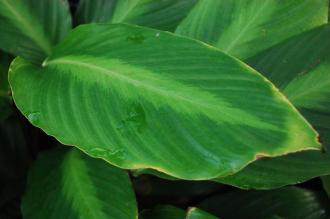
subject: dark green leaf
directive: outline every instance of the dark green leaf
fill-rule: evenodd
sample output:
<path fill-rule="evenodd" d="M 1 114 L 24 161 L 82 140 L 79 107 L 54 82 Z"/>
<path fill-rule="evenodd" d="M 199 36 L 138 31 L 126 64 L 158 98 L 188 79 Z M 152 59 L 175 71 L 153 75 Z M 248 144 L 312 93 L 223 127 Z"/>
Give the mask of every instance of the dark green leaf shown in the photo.
<path fill-rule="evenodd" d="M 236 191 L 223 194 L 205 200 L 199 207 L 218 216 L 228 219 L 263 219 L 267 218 L 272 219 L 278 218 L 293 219 L 326 219 L 330 217 L 330 203 L 327 197 L 323 193 L 311 191 L 305 189 L 293 187 L 289 187 L 276 190 L 268 191 Z"/>
<path fill-rule="evenodd" d="M 217 219 L 217 218 L 219 219 L 219 217 L 215 217 L 214 215 L 209 214 L 209 213 L 195 207 L 189 209 L 185 218 L 186 219 Z"/>
<path fill-rule="evenodd" d="M 325 25 L 292 38 L 257 56 L 249 60 L 249 64 L 255 67 L 277 84 L 294 104 L 321 134 L 320 140 L 324 142 L 324 147 L 330 144 L 330 79 L 329 75 L 330 69 L 330 25 Z M 330 154 L 317 152 L 308 151 L 275 158 L 265 158 L 251 164 L 247 167 L 237 174 L 218 180 L 218 181 L 244 188 L 272 188 L 302 182 L 315 177 L 330 174 Z"/>
<path fill-rule="evenodd" d="M 173 207 L 175 206 L 165 205 L 159 205 L 161 206 L 156 206 L 154 209 L 150 210 L 145 210 L 140 213 L 139 218 L 140 219 L 184 219 L 186 214 L 185 211 L 179 208 Z"/>
<path fill-rule="evenodd" d="M 195 4 L 197 0 L 156 0 L 81 0 L 78 7 L 76 17 L 76 23 L 81 24 L 81 23 L 100 22 L 108 22 L 117 23 L 122 22 L 151 27 L 164 30 L 174 30 L 179 22 L 184 18 Z"/>
<path fill-rule="evenodd" d="M 59 45 L 55 48 L 52 54 L 43 64 L 41 68 L 29 64 L 21 59 L 16 59 L 11 66 L 10 81 L 15 102 L 24 115 L 35 125 L 65 144 L 77 146 L 92 156 L 102 158 L 119 167 L 133 169 L 150 168 L 184 179 L 207 179 L 234 173 L 261 156 L 275 156 L 308 149 L 320 149 L 316 133 L 312 128 L 275 87 L 258 73 L 243 63 L 226 55 L 214 48 L 193 40 L 182 38 L 172 34 L 145 28 L 120 24 L 92 24 L 78 27 Z"/>
<path fill-rule="evenodd" d="M 52 46 L 61 40 L 71 27 L 71 19 L 68 5 L 66 0 L 0 0 L 0 48 L 14 55 L 18 55 L 36 63 L 41 62 L 46 56 L 50 54 Z"/>
<path fill-rule="evenodd" d="M 327 22 L 329 0 L 287 0 L 283 1 L 275 0 L 206 0 L 199 2 L 190 13 L 187 17 L 178 27 L 176 31 L 177 33 L 204 41 L 219 48 L 223 51 L 242 59 L 250 57 L 290 37 Z"/>
<path fill-rule="evenodd" d="M 110 165 L 101 160 L 91 158 L 76 149 L 71 149 L 57 148 L 57 149 L 43 153 L 35 163 L 30 171 L 28 181 L 26 192 L 23 198 L 22 211 L 25 219 L 105 219 L 113 218 L 118 219 L 137 219 L 137 210 L 136 203 L 130 180 L 126 172 Z"/>
<path fill-rule="evenodd" d="M 325 176 L 321 178 L 322 180 L 322 182 L 323 186 L 329 197 L 330 199 L 330 175 L 326 175 L 328 176 Z"/>

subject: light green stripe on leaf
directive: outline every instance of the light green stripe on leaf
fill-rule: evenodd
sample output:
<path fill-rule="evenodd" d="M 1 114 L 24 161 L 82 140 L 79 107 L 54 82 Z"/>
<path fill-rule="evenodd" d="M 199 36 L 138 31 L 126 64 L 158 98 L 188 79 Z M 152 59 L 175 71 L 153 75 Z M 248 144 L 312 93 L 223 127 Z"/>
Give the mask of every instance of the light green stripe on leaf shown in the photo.
<path fill-rule="evenodd" d="M 92 156 L 102 158 L 118 167 L 131 169 L 151 168 L 179 178 L 188 179 L 208 179 L 234 173 L 261 156 L 276 156 L 302 150 L 321 148 L 316 139 L 318 135 L 281 93 L 268 81 L 258 73 L 243 63 L 226 55 L 214 48 L 199 42 L 164 32 L 140 27 L 121 24 L 92 24 L 78 27 L 60 44 L 54 50 L 51 56 L 43 63 L 43 67 L 39 68 L 28 64 L 23 59 L 16 59 L 11 65 L 10 81 L 16 105 L 32 123 L 65 144 L 74 145 Z M 86 37 L 94 33 L 99 33 L 92 38 Z"/>

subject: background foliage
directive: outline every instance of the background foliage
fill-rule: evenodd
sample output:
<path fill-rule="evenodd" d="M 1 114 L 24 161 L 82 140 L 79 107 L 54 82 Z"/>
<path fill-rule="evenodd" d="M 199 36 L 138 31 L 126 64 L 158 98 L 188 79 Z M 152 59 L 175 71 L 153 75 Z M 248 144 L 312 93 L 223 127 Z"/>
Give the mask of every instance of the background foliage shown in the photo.
<path fill-rule="evenodd" d="M 284 2 L 276 0 L 86 0 L 75 1 L 53 0 L 1 0 L 0 6 L 0 218 L 66 218 L 70 219 L 115 218 L 191 218 L 330 218 L 330 159 L 328 149 L 330 141 L 330 51 L 329 0 L 288 0 Z"/>

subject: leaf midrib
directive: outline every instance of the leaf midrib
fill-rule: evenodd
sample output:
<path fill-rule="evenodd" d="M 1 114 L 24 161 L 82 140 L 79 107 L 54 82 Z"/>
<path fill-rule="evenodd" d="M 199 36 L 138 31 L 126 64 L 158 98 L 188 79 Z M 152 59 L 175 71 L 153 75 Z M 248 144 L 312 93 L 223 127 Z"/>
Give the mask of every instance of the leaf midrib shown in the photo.
<path fill-rule="evenodd" d="M 78 174 L 86 174 L 88 180 L 91 177 L 87 173 L 87 169 L 85 164 L 81 157 L 79 156 L 79 152 L 76 150 L 72 150 L 65 156 L 63 164 L 64 174 L 63 172 L 64 177 L 63 181 L 70 180 L 69 184 L 74 184 L 65 190 L 69 192 L 68 196 L 72 199 L 79 199 L 80 203 L 82 203 L 85 208 L 89 210 L 83 212 L 87 212 L 89 216 L 93 216 L 90 218 L 104 219 L 108 218 L 104 214 L 101 207 L 102 205 L 99 203 L 92 205 L 91 204 L 93 200 L 88 199 L 84 194 L 85 189 L 82 187 L 82 183 L 87 184 L 93 184 L 91 180 L 86 181 L 82 182 Z M 77 214 L 80 215 L 79 208 L 75 208 Z M 72 187 L 75 188 L 73 191 Z"/>
<path fill-rule="evenodd" d="M 51 44 L 49 40 L 45 38 L 44 34 L 37 31 L 36 32 L 34 28 L 30 28 L 30 25 L 25 21 L 29 20 L 29 17 L 25 18 L 17 11 L 15 9 L 11 4 L 6 1 L 8 0 L 3 0 L 3 3 L 5 6 L 13 15 L 19 21 L 22 26 L 23 33 L 26 32 L 26 35 L 37 45 L 44 51 L 46 55 L 49 55 L 51 52 Z M 22 6 L 23 8 L 25 7 L 23 6 Z M 15 1 L 10 1 L 13 2 Z"/>
<path fill-rule="evenodd" d="M 223 49 L 224 52 L 229 53 L 232 49 L 245 33 L 248 29 L 259 16 L 260 14 L 266 6 L 269 1 L 270 0 L 265 0 L 264 3 L 254 15 L 247 23 L 239 33 L 229 44 L 225 49 Z"/>
<path fill-rule="evenodd" d="M 168 92 L 168 90 L 163 90 L 156 86 L 146 84 L 140 81 L 100 66 L 91 63 L 87 63 L 70 59 L 60 58 L 44 62 L 42 66 L 44 67 L 49 66 L 53 64 L 74 65 L 97 70 L 106 74 L 114 77 L 118 79 L 136 86 L 144 87 L 148 90 L 150 90 L 166 98 L 170 97 L 177 100 L 186 102 L 195 107 L 195 109 L 199 109 L 200 113 L 202 113 L 208 116 L 213 119 L 224 122 L 235 124 L 245 124 L 254 127 L 261 127 L 265 129 L 269 129 L 275 131 L 279 131 L 279 129 L 271 124 L 265 121 L 259 120 L 261 119 L 247 112 L 237 108 L 232 107 L 230 103 L 219 98 L 216 98 L 211 95 L 201 99 L 196 100 L 196 98 L 191 99 L 179 94 L 179 92 Z M 180 87 L 186 86 L 179 83 Z M 244 121 L 240 118 L 237 117 L 244 117 Z"/>

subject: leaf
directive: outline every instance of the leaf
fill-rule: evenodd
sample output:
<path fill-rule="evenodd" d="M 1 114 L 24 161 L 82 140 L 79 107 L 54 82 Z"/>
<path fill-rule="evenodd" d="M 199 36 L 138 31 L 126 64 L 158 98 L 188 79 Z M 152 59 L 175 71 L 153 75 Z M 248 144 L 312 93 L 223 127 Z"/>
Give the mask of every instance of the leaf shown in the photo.
<path fill-rule="evenodd" d="M 210 214 L 209 213 L 199 209 L 195 207 L 193 207 L 189 209 L 186 216 L 186 219 L 216 219 L 218 218 Z"/>
<path fill-rule="evenodd" d="M 202 202 L 199 207 L 208 211 L 215 215 L 230 219 L 230 218 L 239 219 L 259 219 L 270 218 L 274 219 L 276 218 L 297 219 L 304 218 L 313 219 L 330 218 L 330 203 L 326 196 L 322 193 L 308 190 L 296 187 L 288 187 L 275 190 L 265 191 L 236 191 L 212 197 Z"/>
<path fill-rule="evenodd" d="M 149 210 L 144 210 L 140 213 L 139 218 L 142 219 L 194 219 L 215 219 L 217 218 L 210 214 L 195 207 L 189 208 L 187 212 L 179 208 L 169 205 L 159 205 L 154 208 L 155 209 Z"/>
<path fill-rule="evenodd" d="M 158 205 L 160 206 L 156 206 L 154 209 L 150 210 L 145 210 L 140 213 L 139 218 L 140 219 L 180 219 L 184 219 L 186 214 L 185 211 L 179 208 L 173 207 L 175 206 L 165 205 Z"/>
<path fill-rule="evenodd" d="M 205 0 L 199 2 L 177 28 L 176 33 L 198 39 L 215 46 L 226 53 L 232 55 L 241 59 L 245 59 L 254 55 L 290 37 L 325 23 L 327 23 L 328 17 L 328 0 L 288 0 L 284 1 L 272 0 L 263 1 L 257 0 Z"/>
<path fill-rule="evenodd" d="M 325 143 L 324 147 L 330 144 L 330 79 L 329 75 L 330 67 L 330 25 L 327 24 L 292 38 L 249 60 L 249 64 L 256 68 L 281 88 L 288 97 L 294 104 L 319 132 L 321 135 L 320 139 Z M 237 174 L 222 179 L 218 179 L 217 181 L 243 188 L 273 188 L 305 181 L 315 177 L 330 174 L 330 154 L 308 151 L 276 158 L 265 158 L 251 164 L 247 167 Z"/>
<path fill-rule="evenodd" d="M 117 23 L 122 22 L 151 27 L 164 30 L 174 30 L 179 22 L 186 16 L 192 7 L 196 4 L 197 0 L 163 0 L 159 1 L 149 0 L 81 0 L 78 7 L 76 15 L 76 23 L 80 24 L 84 23 L 99 22 L 110 22 Z"/>
<path fill-rule="evenodd" d="M 0 0 L 0 47 L 7 52 L 16 55 L 23 57 L 34 63 L 40 63 L 46 56 L 50 54 L 52 46 L 61 40 L 71 27 L 71 19 L 68 4 L 66 0 L 49 0 L 45 1 L 35 0 Z"/>
<path fill-rule="evenodd" d="M 24 218 L 29 219 L 61 218 L 62 219 L 104 219 L 108 218 L 125 219 L 135 219 L 137 216 L 137 209 L 134 195 L 128 174 L 124 171 L 109 165 L 101 160 L 91 158 L 76 149 L 70 149 L 58 148 L 41 154 L 30 171 L 28 181 L 26 192 L 22 201 L 22 210 Z"/>
<path fill-rule="evenodd" d="M 324 189 L 328 195 L 330 199 L 330 175 L 325 176 L 321 177 L 322 181 L 322 182 Z"/>
<path fill-rule="evenodd" d="M 92 24 L 79 27 L 75 30 L 59 45 L 55 48 L 51 56 L 39 67 L 31 65 L 21 59 L 16 59 L 11 66 L 10 81 L 15 103 L 32 124 L 43 129 L 48 134 L 54 136 L 61 142 L 68 145 L 74 145 L 94 157 L 102 158 L 117 166 L 128 169 L 151 168 L 179 178 L 188 179 L 207 179 L 234 173 L 260 156 L 276 156 L 302 150 L 321 148 L 316 140 L 317 134 L 279 91 L 268 81 L 255 71 L 241 62 L 226 55 L 215 49 L 197 41 L 179 37 L 167 32 L 162 32 L 150 29 L 122 24 Z M 88 39 L 89 34 L 95 36 Z"/>

